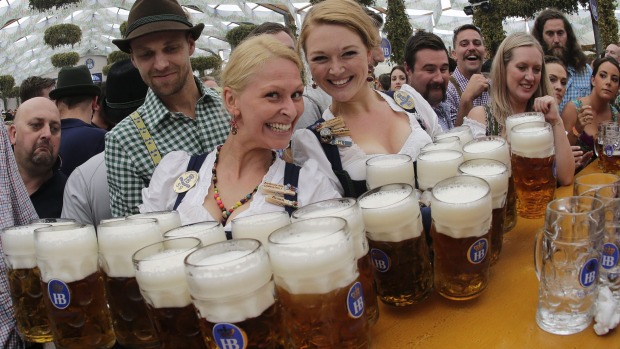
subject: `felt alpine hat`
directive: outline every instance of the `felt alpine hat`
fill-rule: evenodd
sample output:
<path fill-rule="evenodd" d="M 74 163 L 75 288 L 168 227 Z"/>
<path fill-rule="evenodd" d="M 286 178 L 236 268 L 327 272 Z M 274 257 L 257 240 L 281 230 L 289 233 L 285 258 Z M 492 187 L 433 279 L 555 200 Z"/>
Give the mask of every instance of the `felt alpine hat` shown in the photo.
<path fill-rule="evenodd" d="M 105 96 L 102 102 L 103 109 L 105 116 L 116 124 L 129 115 L 144 103 L 148 87 L 143 81 L 138 70 L 133 65 L 129 59 L 126 59 L 115 63 L 111 66 L 107 76 L 105 87 Z"/>
<path fill-rule="evenodd" d="M 49 93 L 49 97 L 54 100 L 69 96 L 79 96 L 83 95 L 98 96 L 102 93 L 100 87 L 94 84 L 89 70 L 84 64 L 79 66 L 71 67 L 64 67 L 59 71 L 56 88 Z"/>

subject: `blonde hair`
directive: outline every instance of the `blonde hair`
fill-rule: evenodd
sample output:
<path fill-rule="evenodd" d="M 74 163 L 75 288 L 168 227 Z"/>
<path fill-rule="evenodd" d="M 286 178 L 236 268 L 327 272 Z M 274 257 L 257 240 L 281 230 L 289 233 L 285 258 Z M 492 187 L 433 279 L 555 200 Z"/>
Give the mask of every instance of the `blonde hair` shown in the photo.
<path fill-rule="evenodd" d="M 521 32 L 510 34 L 501 44 L 492 62 L 491 75 L 492 86 L 491 91 L 491 109 L 493 114 L 500 123 L 504 124 L 505 120 L 509 115 L 514 114 L 510 99 L 510 92 L 507 85 L 507 75 L 506 68 L 513 56 L 514 49 L 521 47 L 534 47 L 540 52 L 541 66 L 541 77 L 539 85 L 534 93 L 529 100 L 526 107 L 526 111 L 531 111 L 533 107 L 533 103 L 535 98 L 547 95 L 552 95 L 552 89 L 547 74 L 543 58 L 544 54 L 541 45 L 532 35 Z"/>
<path fill-rule="evenodd" d="M 371 18 L 357 2 L 350 0 L 326 0 L 315 5 L 309 10 L 303 22 L 298 42 L 298 51 L 302 54 L 301 52 L 306 50 L 305 44 L 308 36 L 313 26 L 324 24 L 339 25 L 344 26 L 349 29 L 358 34 L 364 44 L 368 50 L 372 50 L 380 45 L 380 37 L 376 26 Z"/>
<path fill-rule="evenodd" d="M 303 65 L 299 56 L 296 52 L 270 35 L 265 35 L 267 34 L 249 38 L 245 40 L 235 48 L 231 55 L 227 64 L 221 75 L 222 86 L 231 88 L 234 92 L 240 92 L 244 90 L 252 75 L 259 71 L 268 61 L 274 58 L 282 58 L 291 61 L 296 65 L 300 72 L 300 77 L 303 81 L 302 75 Z"/>

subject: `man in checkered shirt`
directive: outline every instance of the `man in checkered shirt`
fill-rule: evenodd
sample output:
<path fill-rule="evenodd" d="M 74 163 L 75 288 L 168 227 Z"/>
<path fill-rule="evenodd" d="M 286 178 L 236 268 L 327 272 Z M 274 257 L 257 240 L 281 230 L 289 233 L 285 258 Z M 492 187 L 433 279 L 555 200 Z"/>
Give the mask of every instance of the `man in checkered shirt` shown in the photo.
<path fill-rule="evenodd" d="M 27 224 L 33 219 L 38 218 L 21 177 L 19 173 L 5 126 L 2 124 L 0 127 L 0 199 L 0 230 L 11 226 Z M 0 348 L 4 348 L 19 349 L 24 348 L 24 344 L 17 332 L 12 301 L 9 294 L 9 290 L 6 266 L 3 258 L 0 258 Z"/>
<path fill-rule="evenodd" d="M 144 103 L 137 111 L 153 142 L 144 139 L 138 129 L 141 123 L 128 116 L 106 135 L 105 158 L 110 193 L 112 216 L 121 216 L 139 212 L 137 207 L 141 202 L 141 189 L 148 186 L 153 172 L 159 160 L 157 151 L 162 157 L 172 151 L 181 150 L 194 154 L 209 152 L 217 145 L 223 143 L 228 133 L 228 120 L 218 95 L 214 90 L 205 88 L 198 78 L 193 76 L 190 59 L 195 49 L 195 42 L 204 28 L 204 24 L 192 25 L 177 0 L 136 0 L 129 13 L 124 39 L 113 40 L 119 49 L 130 54 L 131 60 L 149 89 Z"/>
<path fill-rule="evenodd" d="M 591 91 L 591 84 L 592 68 L 587 63 L 585 54 L 583 52 L 570 23 L 563 13 L 555 9 L 546 9 L 539 14 L 534 23 L 531 33 L 541 44 L 546 54 L 558 57 L 564 62 L 567 67 L 568 73 L 568 80 L 565 94 L 560 106 L 560 114 L 565 104 L 574 99 L 589 95 Z"/>

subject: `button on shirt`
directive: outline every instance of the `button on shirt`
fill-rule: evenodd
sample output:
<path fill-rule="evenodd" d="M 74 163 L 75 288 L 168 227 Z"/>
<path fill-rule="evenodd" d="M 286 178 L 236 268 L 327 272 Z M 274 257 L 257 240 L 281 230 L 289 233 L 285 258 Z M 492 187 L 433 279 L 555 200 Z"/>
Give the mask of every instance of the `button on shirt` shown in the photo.
<path fill-rule="evenodd" d="M 152 90 L 148 90 L 144 104 L 137 110 L 154 141 L 162 157 L 172 151 L 183 150 L 193 155 L 207 152 L 225 141 L 229 129 L 228 122 L 229 118 L 223 109 L 221 101 L 216 91 L 204 87 L 196 77 L 195 81 L 201 92 L 202 97 L 196 102 L 196 118 L 194 119 L 181 113 L 174 113 L 170 112 Z M 153 172 L 156 167 L 148 152 L 143 140 L 131 118 L 127 117 L 106 135 L 105 152 L 105 161 L 107 169 L 112 215 L 116 217 L 135 213 L 139 213 L 138 206 L 142 201 L 141 189 L 148 186 Z"/>
<path fill-rule="evenodd" d="M 449 114 L 453 125 L 456 121 L 457 115 L 461 99 L 455 86 L 451 81 L 448 85 L 446 102 L 449 107 Z M 464 92 L 469 82 L 469 79 L 465 78 L 459 70 L 456 68 L 452 75 L 458 83 L 461 92 Z M 480 96 L 473 100 L 473 107 L 479 106 L 488 105 L 490 101 L 490 96 L 488 91 L 484 91 Z"/>
<path fill-rule="evenodd" d="M 562 101 L 560 105 L 560 115 L 562 111 L 564 106 L 570 101 L 581 97 L 588 96 L 591 92 L 591 83 L 592 69 L 590 65 L 586 65 L 586 67 L 580 71 L 576 71 L 573 66 L 567 66 L 568 75 L 568 79 L 567 83 L 566 92 Z"/>

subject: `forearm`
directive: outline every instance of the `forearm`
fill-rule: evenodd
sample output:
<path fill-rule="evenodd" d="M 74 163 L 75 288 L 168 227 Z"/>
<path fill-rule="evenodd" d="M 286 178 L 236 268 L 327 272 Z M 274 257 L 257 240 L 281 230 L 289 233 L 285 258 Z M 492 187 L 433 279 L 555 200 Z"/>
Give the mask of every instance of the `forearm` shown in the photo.
<path fill-rule="evenodd" d="M 459 106 L 455 123 L 455 126 L 461 126 L 463 122 L 464 117 L 468 115 L 468 114 L 474 106 L 473 104 L 473 100 L 468 98 L 461 98 L 460 103 L 459 101 Z"/>

